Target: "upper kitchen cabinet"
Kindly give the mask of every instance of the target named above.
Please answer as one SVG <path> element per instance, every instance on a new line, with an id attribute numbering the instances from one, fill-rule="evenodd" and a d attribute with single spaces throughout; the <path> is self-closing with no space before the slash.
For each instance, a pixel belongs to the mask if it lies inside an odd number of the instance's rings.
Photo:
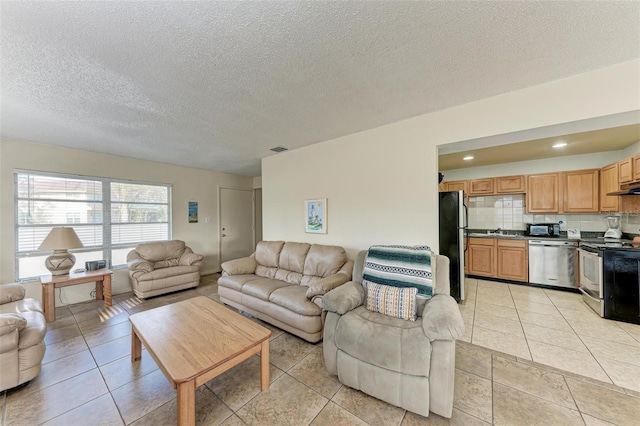
<path id="1" fill-rule="evenodd" d="M 559 173 L 550 173 L 546 174 L 527 175 L 526 213 L 557 213 L 559 210 Z"/>
<path id="2" fill-rule="evenodd" d="M 469 196 L 480 195 L 490 195 L 494 194 L 494 190 L 495 178 L 484 178 L 482 179 L 476 179 L 469 181 Z"/>
<path id="3" fill-rule="evenodd" d="M 618 212 L 620 207 L 620 196 L 608 196 L 607 193 L 619 191 L 619 183 L 618 179 L 619 175 L 618 167 L 619 163 L 613 163 L 613 164 L 603 167 L 600 172 L 600 210 L 603 212 Z"/>
<path id="4" fill-rule="evenodd" d="M 525 175 L 520 175 L 516 176 L 511 176 L 499 177 L 495 178 L 495 193 L 498 194 L 521 193 L 527 192 L 526 191 Z"/>
<path id="5" fill-rule="evenodd" d="M 599 212 L 599 179 L 600 171 L 596 169 L 572 171 L 562 173 L 563 196 L 561 212 L 568 213 L 595 213 Z"/>
<path id="6" fill-rule="evenodd" d="M 466 195 L 468 192 L 468 181 L 466 180 L 461 180 L 459 181 L 450 181 L 446 182 L 446 191 L 457 191 L 461 190 L 465 192 Z"/>
<path id="7" fill-rule="evenodd" d="M 632 157 L 629 157 L 618 162 L 618 183 L 621 184 L 629 183 L 634 181 L 634 161 Z"/>
<path id="8" fill-rule="evenodd" d="M 632 165 L 633 171 L 633 180 L 636 181 L 640 181 L 640 154 L 636 154 L 633 158 L 632 156 L 633 163 L 633 167 Z"/>

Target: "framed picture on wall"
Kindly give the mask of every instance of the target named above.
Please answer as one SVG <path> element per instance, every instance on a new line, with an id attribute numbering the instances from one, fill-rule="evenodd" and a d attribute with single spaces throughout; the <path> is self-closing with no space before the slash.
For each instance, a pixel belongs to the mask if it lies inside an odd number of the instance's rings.
<path id="1" fill-rule="evenodd" d="M 305 201 L 305 232 L 310 233 L 320 233 L 327 234 L 327 198 L 323 199 L 313 199 Z"/>

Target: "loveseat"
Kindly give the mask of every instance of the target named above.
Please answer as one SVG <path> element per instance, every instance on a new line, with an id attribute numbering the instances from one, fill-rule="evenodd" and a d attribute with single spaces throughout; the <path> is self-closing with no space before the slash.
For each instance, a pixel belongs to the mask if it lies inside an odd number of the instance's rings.
<path id="1" fill-rule="evenodd" d="M 262 241 L 257 244 L 256 250 L 251 256 L 222 263 L 222 276 L 218 281 L 220 298 L 222 302 L 245 312 L 311 342 L 321 341 L 325 314 L 323 310 L 322 296 L 329 291 L 351 280 L 353 261 L 347 259 L 346 253 L 343 247 L 314 244 L 278 241 Z"/>
<path id="2" fill-rule="evenodd" d="M 42 360 L 47 349 L 44 340 L 47 330 L 46 322 L 40 302 L 31 298 L 25 298 L 25 287 L 19 284 L 5 284 L 0 286 L 0 391 L 12 388 L 30 381 L 40 373 Z"/>
<path id="3" fill-rule="evenodd" d="M 353 275 L 353 280 L 327 293 L 323 298 L 324 308 L 328 311 L 324 329 L 323 353 L 326 367 L 331 375 L 337 375 L 341 383 L 392 404 L 427 417 L 430 411 L 448 418 L 452 416 L 455 366 L 455 342 L 464 332 L 464 324 L 457 304 L 449 294 L 449 258 L 435 254 L 435 262 L 431 261 L 435 278 L 433 296 L 429 300 L 417 299 L 417 317 L 415 321 L 408 321 L 365 309 L 365 291 L 363 285 L 363 272 L 367 251 L 361 251 L 356 258 Z"/>
<path id="4" fill-rule="evenodd" d="M 203 256 L 195 253 L 181 240 L 171 240 L 141 244 L 127 254 L 127 261 L 132 288 L 136 296 L 140 298 L 146 298 L 180 290 L 196 287 L 199 285 Z"/>

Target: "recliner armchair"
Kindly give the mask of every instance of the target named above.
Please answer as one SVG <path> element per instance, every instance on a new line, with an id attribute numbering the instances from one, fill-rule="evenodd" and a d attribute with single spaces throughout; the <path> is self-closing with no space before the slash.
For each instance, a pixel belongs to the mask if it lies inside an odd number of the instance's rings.
<path id="1" fill-rule="evenodd" d="M 40 302 L 31 298 L 25 298 L 25 287 L 19 284 L 2 284 L 0 290 L 0 391 L 12 388 L 30 381 L 40 373 L 42 360 L 47 349 L 44 340 L 47 330 L 46 322 Z"/>
<path id="2" fill-rule="evenodd" d="M 145 298 L 189 288 L 198 287 L 203 256 L 195 253 L 182 240 L 170 240 L 143 244 L 140 244 L 126 256 L 133 291 L 138 298 Z"/>
<path id="3" fill-rule="evenodd" d="M 455 340 L 464 334 L 464 324 L 457 303 L 449 294 L 449 259 L 441 255 L 435 255 L 435 283 L 434 296 L 427 300 L 418 298 L 418 318 L 414 321 L 407 321 L 367 310 L 364 306 L 363 270 L 367 251 L 362 251 L 358 255 L 354 265 L 353 280 L 332 290 L 323 297 L 323 308 L 328 311 L 325 319 L 323 349 L 326 368 L 333 375 L 337 375 L 340 382 L 384 401 L 426 417 L 430 411 L 448 418 L 452 416 L 455 366 Z"/>

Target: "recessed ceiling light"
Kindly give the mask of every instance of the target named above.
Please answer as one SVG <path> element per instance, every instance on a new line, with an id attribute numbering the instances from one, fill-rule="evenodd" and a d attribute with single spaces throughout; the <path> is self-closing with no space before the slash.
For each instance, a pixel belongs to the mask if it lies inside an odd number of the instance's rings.
<path id="1" fill-rule="evenodd" d="M 552 147 L 557 149 L 566 147 L 567 145 L 567 143 L 565 142 L 558 142 L 553 145 L 552 146 Z"/>
<path id="2" fill-rule="evenodd" d="M 463 158 L 464 161 L 469 161 L 474 159 L 475 158 L 471 155 L 468 155 L 464 157 Z"/>

